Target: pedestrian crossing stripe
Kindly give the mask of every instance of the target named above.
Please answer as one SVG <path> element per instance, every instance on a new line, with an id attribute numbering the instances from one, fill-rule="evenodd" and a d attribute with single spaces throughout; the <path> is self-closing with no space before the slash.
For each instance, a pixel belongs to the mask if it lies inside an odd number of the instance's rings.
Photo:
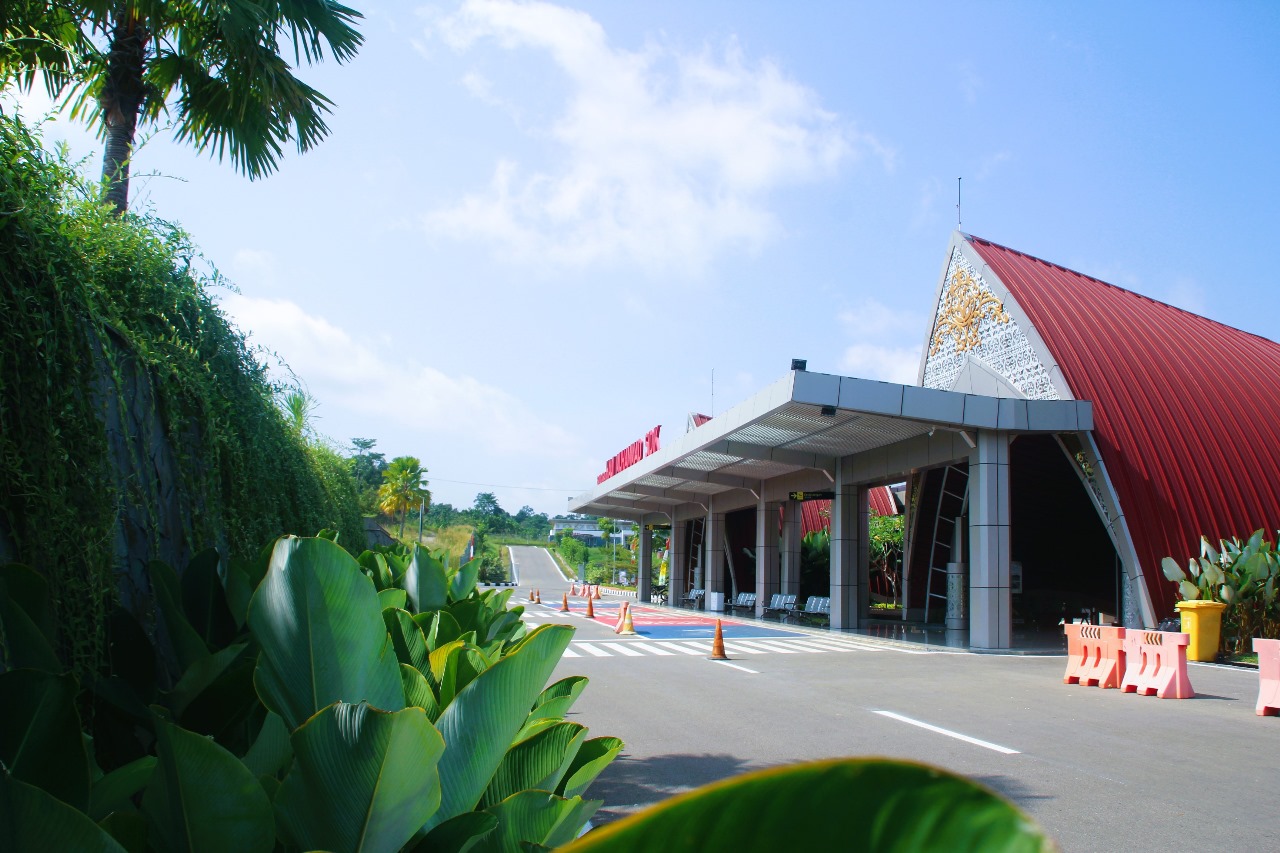
<path id="1" fill-rule="evenodd" d="M 573 642 L 563 654 L 564 658 L 668 656 L 709 656 L 712 648 L 712 640 L 665 640 L 627 641 L 592 640 Z M 913 650 L 904 650 L 840 639 L 817 638 L 787 639 L 736 639 L 723 641 L 727 653 L 742 656 L 769 654 L 806 654 L 901 651 L 908 653 L 923 653 Z"/>

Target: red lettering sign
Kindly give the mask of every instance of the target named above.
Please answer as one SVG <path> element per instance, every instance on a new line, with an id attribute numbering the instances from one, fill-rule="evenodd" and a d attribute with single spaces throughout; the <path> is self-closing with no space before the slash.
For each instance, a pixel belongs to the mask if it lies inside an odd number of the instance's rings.
<path id="1" fill-rule="evenodd" d="M 597 478 L 597 485 L 601 483 L 640 461 L 645 457 L 657 452 L 659 448 L 659 436 L 662 425 L 658 425 L 645 434 L 643 438 L 632 443 L 606 462 L 605 469 Z"/>

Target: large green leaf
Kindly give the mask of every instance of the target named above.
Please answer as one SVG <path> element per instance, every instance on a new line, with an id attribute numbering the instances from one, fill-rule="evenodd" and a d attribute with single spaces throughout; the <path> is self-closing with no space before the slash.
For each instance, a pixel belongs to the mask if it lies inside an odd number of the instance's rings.
<path id="1" fill-rule="evenodd" d="M 433 723 L 437 720 L 441 712 L 441 707 L 426 677 L 417 669 L 409 665 L 401 663 L 400 670 L 404 689 L 406 706 L 422 708 Z"/>
<path id="2" fill-rule="evenodd" d="M 526 789 L 485 810 L 499 819 L 495 831 L 483 838 L 473 849 L 485 853 L 505 853 L 527 849 L 532 845 L 539 849 L 559 847 L 573 839 L 600 805 L 602 801 L 585 801 L 580 798 L 565 799 L 543 791 Z M 710 850 L 731 849 L 735 848 L 713 846 L 704 849 Z"/>
<path id="3" fill-rule="evenodd" d="M 523 725 L 532 706 L 572 638 L 575 629 L 565 625 L 544 625 L 533 632 L 506 656 L 484 671 L 456 695 L 436 723 L 447 745 L 439 767 L 444 796 L 439 810 L 426 825 L 426 830 L 462 812 L 473 810 L 490 782 L 515 734 Z"/>
<path id="4" fill-rule="evenodd" d="M 275 838 L 272 806 L 264 790 L 247 767 L 232 754 L 211 740 L 157 718 L 156 725 L 158 763 L 144 794 L 142 806 L 156 847 L 168 851 L 236 851 L 240 853 L 267 852 L 273 850 Z"/>
<path id="5" fill-rule="evenodd" d="M 380 590 L 378 594 L 380 607 L 384 610 L 391 609 L 405 609 L 407 602 L 407 595 L 404 590 L 396 588 Z"/>
<path id="6" fill-rule="evenodd" d="M 163 561 L 151 561 L 148 566 L 154 596 L 161 620 L 177 658 L 178 672 L 186 672 L 192 665 L 210 655 L 208 646 L 188 620 L 183 609 L 181 583 L 174 569 Z"/>
<path id="7" fill-rule="evenodd" d="M 701 788 L 591 832 L 567 847 L 565 851 L 662 851 L 666 853 L 699 853 L 706 850 L 765 849 L 908 851 L 948 853 L 960 850 L 1012 853 L 1053 850 L 1053 845 L 1031 819 L 995 794 L 959 776 L 924 765 L 881 759 L 836 759 L 758 771 Z"/>
<path id="8" fill-rule="evenodd" d="M 467 853 L 486 835 L 497 827 L 498 821 L 494 815 L 484 812 L 473 811 L 464 813 L 446 821 L 424 835 L 420 836 L 416 843 L 405 848 L 408 853 Z"/>
<path id="9" fill-rule="evenodd" d="M 453 616 L 446 610 L 415 614 L 414 619 L 426 636 L 429 648 L 436 649 L 461 637 L 463 633 L 462 629 Z"/>
<path id="10" fill-rule="evenodd" d="M 318 711 L 338 700 L 353 703 L 365 701 L 388 710 L 403 708 L 403 692 L 397 660 L 383 622 L 377 596 L 371 581 L 362 574 L 351 556 L 329 540 L 283 537 L 277 542 L 269 570 L 250 603 L 248 622 L 262 650 L 254 679 L 259 695 L 266 706 L 280 715 L 292 731 Z"/>
<path id="11" fill-rule="evenodd" d="M 158 760 L 153 756 L 144 756 L 111 772 L 93 782 L 89 797 L 88 815 L 95 821 L 102 820 L 115 811 L 131 808 L 131 798 L 146 787 L 152 776 Z"/>
<path id="12" fill-rule="evenodd" d="M 241 754 L 249 747 L 253 733 L 249 725 L 260 713 L 262 705 L 254 688 L 254 678 L 256 658 L 252 644 L 236 644 L 209 659 L 227 657 L 226 666 L 213 673 L 207 682 L 185 676 L 174 689 L 185 688 L 182 695 L 184 702 L 180 710 L 175 707 L 176 719 L 183 727 L 195 732 L 212 736 L 222 745 L 236 754 Z"/>
<path id="13" fill-rule="evenodd" d="M 449 579 L 449 596 L 452 601 L 457 602 L 467 598 L 475 590 L 482 561 L 474 559 L 460 567 Z"/>
<path id="14" fill-rule="evenodd" d="M 458 639 L 431 651 L 429 669 L 423 671 L 435 690 L 441 707 L 447 706 L 456 694 L 456 681 L 458 662 L 465 650 L 465 644 Z"/>
<path id="15" fill-rule="evenodd" d="M 401 583 L 408 596 L 410 604 L 416 613 L 423 613 L 443 609 L 447 606 L 449 589 L 444 566 L 426 551 L 415 543 L 412 547 L 412 555 L 405 570 Z"/>
<path id="16" fill-rule="evenodd" d="M 79 853 L 125 853 L 125 849 L 84 814 L 40 788 L 21 781 L 0 766 L 0 851 L 75 851 Z"/>
<path id="17" fill-rule="evenodd" d="M 48 582 L 42 575 L 26 565 L 16 563 L 0 564 L 0 596 L 8 597 L 23 611 L 52 647 L 56 644 L 56 634 L 49 596 Z"/>
<path id="18" fill-rule="evenodd" d="M 243 759 L 245 765 L 255 777 L 272 776 L 282 768 L 292 756 L 292 748 L 290 742 L 290 734 L 283 721 L 278 715 L 268 712 L 258 733 Z"/>
<path id="19" fill-rule="evenodd" d="M 393 586 L 393 578 L 385 557 L 378 553 L 366 550 L 356 559 L 366 575 L 374 582 L 375 586 L 380 592 L 390 590 Z"/>
<path id="20" fill-rule="evenodd" d="M 381 613 L 399 663 L 411 665 L 420 671 L 429 669 L 429 652 L 426 640 L 422 631 L 407 610 L 387 609 Z"/>
<path id="21" fill-rule="evenodd" d="M 573 704 L 585 689 L 588 683 L 588 677 L 575 675 L 566 677 L 548 686 L 539 696 L 529 717 L 530 720 L 546 718 L 564 718 Z"/>
<path id="22" fill-rule="evenodd" d="M 1161 563 L 1163 573 L 1167 580 L 1175 582 L 1186 580 L 1186 575 L 1177 562 L 1170 557 L 1164 557 Z"/>
<path id="23" fill-rule="evenodd" d="M 619 738 L 607 736 L 587 740 L 577 752 L 556 793 L 562 796 L 571 797 L 582 795 L 599 774 L 605 769 L 624 748 L 624 742 Z"/>
<path id="24" fill-rule="evenodd" d="M 183 609 L 191 626 L 210 648 L 220 648 L 231 641 L 236 628 L 227 600 L 220 574 L 220 557 L 216 549 L 210 548 L 196 554 L 189 562 L 181 578 L 181 586 Z"/>
<path id="25" fill-rule="evenodd" d="M 89 800 L 90 768 L 75 702 L 78 686 L 72 674 L 56 675 L 39 670 L 21 669 L 0 674 L 0 761 L 18 779 L 36 786 L 79 810 L 85 810 Z"/>
<path id="26" fill-rule="evenodd" d="M 557 789 L 576 756 L 586 736 L 587 729 L 578 723 L 561 722 L 539 731 L 528 738 L 516 743 L 507 751 L 480 801 L 480 808 L 485 809 L 522 790 L 533 789 L 552 791 Z"/>
<path id="27" fill-rule="evenodd" d="M 31 668 L 53 673 L 61 672 L 63 668 L 49 640 L 39 626 L 19 604 L 17 599 L 8 594 L 6 582 L 0 578 L 0 669 L 11 670 L 21 668 Z"/>
<path id="28" fill-rule="evenodd" d="M 444 742 L 421 709 L 409 707 L 391 714 L 363 704 L 336 703 L 322 711 L 291 735 L 296 760 L 276 796 L 276 809 L 281 827 L 292 843 L 304 850 L 353 851 L 398 851 L 436 811 L 440 801 L 440 781 L 435 768 L 444 750 Z"/>

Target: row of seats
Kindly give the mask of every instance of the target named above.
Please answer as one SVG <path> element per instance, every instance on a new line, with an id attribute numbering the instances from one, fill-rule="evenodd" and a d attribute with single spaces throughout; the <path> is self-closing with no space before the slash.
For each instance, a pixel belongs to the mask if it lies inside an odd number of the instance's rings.
<path id="1" fill-rule="evenodd" d="M 798 621 L 829 621 L 831 600 L 829 596 L 809 596 L 801 607 L 796 607 L 797 596 L 793 594 L 774 594 L 768 606 L 762 609 L 762 617 L 767 618 L 771 615 L 776 615 L 781 622 L 794 618 Z M 732 602 L 726 602 L 725 607 L 731 613 L 740 610 L 754 613 L 757 602 L 757 593 L 741 592 Z M 704 606 L 706 590 L 702 588 L 695 588 L 682 598 L 683 603 L 688 607 L 699 608 Z"/>

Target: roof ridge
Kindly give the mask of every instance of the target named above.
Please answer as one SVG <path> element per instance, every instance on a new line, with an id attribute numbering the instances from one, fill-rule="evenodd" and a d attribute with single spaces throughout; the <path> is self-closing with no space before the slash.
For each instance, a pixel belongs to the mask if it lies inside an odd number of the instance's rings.
<path id="1" fill-rule="evenodd" d="M 1139 292 L 1103 280 L 1062 265 L 996 242 L 970 234 L 964 234 L 965 238 L 970 241 L 990 246 L 1010 253 L 1083 278 L 1103 286 L 1210 323 L 1228 330 L 1252 337 L 1270 344 L 1280 346 L 1280 343 L 1257 333 L 1250 332 Z"/>

